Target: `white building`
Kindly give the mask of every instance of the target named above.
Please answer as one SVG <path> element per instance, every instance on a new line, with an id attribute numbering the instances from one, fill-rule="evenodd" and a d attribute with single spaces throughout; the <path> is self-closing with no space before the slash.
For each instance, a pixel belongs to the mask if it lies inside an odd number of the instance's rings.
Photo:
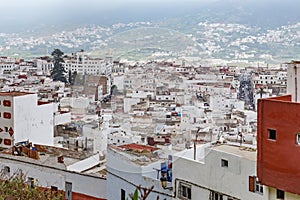
<path id="1" fill-rule="evenodd" d="M 89 166 L 95 170 L 94 166 L 100 165 L 100 171 L 102 161 L 100 157 L 96 155 L 81 161 L 74 158 L 69 158 L 60 156 L 58 157 L 54 155 L 43 152 L 42 155 L 39 151 L 38 155 L 38 159 L 29 158 L 24 156 L 19 156 L 0 153 L 0 170 L 4 172 L 2 178 L 9 178 L 15 175 L 23 174 L 26 182 L 31 184 L 31 186 L 37 186 L 43 188 L 51 189 L 54 191 L 65 191 L 65 200 L 80 199 L 102 200 L 106 199 L 106 179 L 105 175 L 98 174 L 90 172 L 87 169 L 84 173 L 79 169 L 84 169 Z M 60 152 L 59 148 L 54 148 L 50 150 L 54 152 Z M 72 160 L 72 166 L 68 160 Z M 70 169 L 67 170 L 68 165 L 70 165 Z M 76 164 L 73 160 L 77 160 Z M 46 149 L 49 147 L 42 147 Z"/>
<path id="2" fill-rule="evenodd" d="M 226 95 L 220 95 L 216 94 L 210 96 L 210 109 L 220 111 L 218 110 L 227 111 L 233 108 L 240 110 L 243 110 L 245 105 L 244 101 L 243 101 L 236 99 L 228 97 L 230 95 L 224 96 Z"/>
<path id="3" fill-rule="evenodd" d="M 251 148 L 226 145 L 209 146 L 198 146 L 196 149 L 196 153 L 194 153 L 194 149 L 186 150 L 174 156 L 173 169 L 173 185 L 176 191 L 176 195 L 174 199 L 192 199 L 225 200 L 251 200 L 268 199 L 268 192 L 264 186 L 259 185 L 256 181 L 256 150 Z M 252 186 L 254 187 L 254 191 L 249 191 Z"/>
<path id="4" fill-rule="evenodd" d="M 107 133 L 107 143 L 109 144 L 113 144 L 118 146 L 121 145 L 133 143 L 137 143 L 138 144 L 142 143 L 141 138 L 143 138 L 139 135 L 135 135 L 127 131 L 122 130 L 120 129 L 114 130 L 112 129 L 108 135 Z"/>
<path id="5" fill-rule="evenodd" d="M 273 69 L 275 70 L 270 70 L 266 71 L 263 73 L 258 73 L 254 75 L 253 80 L 254 84 L 264 85 L 268 85 L 268 84 L 272 85 L 277 84 L 282 85 L 286 85 L 287 83 L 287 72 L 285 71 L 281 71 L 285 69 L 280 69 L 280 71 L 277 69 Z"/>
<path id="6" fill-rule="evenodd" d="M 13 62 L 14 63 L 8 62 L 0 62 L 0 69 L 2 69 L 2 71 L 12 71 L 16 69 L 19 65 L 18 65 Z"/>
<path id="7" fill-rule="evenodd" d="M 143 188 L 148 189 L 153 186 L 153 189 L 150 193 L 147 199 L 151 200 L 156 199 L 168 200 L 172 199 L 172 192 L 171 188 L 167 187 L 164 189 L 161 185 L 160 177 L 161 162 L 166 161 L 158 159 L 155 155 L 155 151 L 159 149 L 156 148 L 142 145 L 132 144 L 127 145 L 123 145 L 118 147 L 112 146 L 108 149 L 107 158 L 107 200 L 114 200 L 119 199 L 124 200 L 129 197 L 129 194 L 133 194 L 136 188 L 140 186 Z M 169 181 L 168 186 L 172 186 Z"/>
<path id="8" fill-rule="evenodd" d="M 53 145 L 53 140 L 54 134 L 53 129 L 55 124 L 53 123 L 59 124 L 62 122 L 70 121 L 70 114 L 66 112 L 67 119 L 59 113 L 57 113 L 54 104 L 50 103 L 44 103 L 38 102 L 37 98 L 37 94 L 28 93 L 22 92 L 0 92 L 0 116 L 1 114 L 0 123 L 1 124 L 0 131 L 0 147 L 8 148 L 18 142 L 29 140 L 34 143 L 48 145 Z"/>
<path id="9" fill-rule="evenodd" d="M 300 85 L 299 87 L 300 79 L 300 61 L 293 61 L 289 63 L 287 63 L 287 93 L 292 95 L 292 101 L 295 102 L 299 102 L 300 100 Z"/>
<path id="10" fill-rule="evenodd" d="M 96 59 L 88 57 L 86 52 L 82 51 L 75 53 L 74 56 L 64 58 L 65 63 L 62 63 L 62 65 L 65 69 L 67 71 L 71 70 L 71 72 L 77 71 L 78 74 L 82 74 L 99 75 L 104 74 L 106 75 L 111 74 L 112 69 L 112 65 L 111 63 L 107 63 L 104 59 Z"/>
<path id="11" fill-rule="evenodd" d="M 104 152 L 106 151 L 108 142 L 107 140 L 108 134 L 110 130 L 108 127 L 108 123 L 110 122 L 101 120 L 100 119 L 99 124 L 88 124 L 84 125 L 82 131 L 83 137 L 87 138 L 88 141 L 92 140 L 93 142 L 93 153 Z"/>
<path id="12" fill-rule="evenodd" d="M 42 71 L 45 74 L 49 74 L 53 68 L 54 67 L 53 63 L 50 58 L 47 57 L 43 58 L 45 59 L 41 58 L 35 60 L 36 66 L 38 71 Z"/>

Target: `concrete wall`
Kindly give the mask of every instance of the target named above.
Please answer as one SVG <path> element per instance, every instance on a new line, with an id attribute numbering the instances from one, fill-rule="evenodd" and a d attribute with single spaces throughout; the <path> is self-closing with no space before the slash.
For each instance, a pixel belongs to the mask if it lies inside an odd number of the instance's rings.
<path id="1" fill-rule="evenodd" d="M 243 110 L 244 108 L 244 104 L 246 104 L 242 101 L 236 100 L 238 99 L 226 98 L 225 96 L 219 95 L 212 95 L 214 96 L 210 96 L 210 108 L 213 110 L 227 110 L 231 108 L 235 108 L 239 110 Z"/>
<path id="2" fill-rule="evenodd" d="M 265 199 L 264 195 L 256 194 L 258 193 L 249 192 L 249 186 L 248 184 L 249 176 L 254 176 L 256 173 L 256 162 L 242 158 L 233 154 L 231 154 L 207 148 L 204 155 L 204 162 L 181 157 L 174 158 L 173 171 L 173 179 L 177 187 L 180 181 L 182 180 L 195 184 L 191 185 L 192 195 L 192 199 L 208 199 L 211 190 L 222 194 L 244 200 Z M 221 167 L 221 159 L 228 159 L 229 167 Z M 178 196 L 174 199 L 179 199 Z"/>
<path id="3" fill-rule="evenodd" d="M 65 190 L 65 182 L 72 182 L 72 190 L 73 192 L 87 195 L 99 198 L 106 199 L 106 179 L 96 177 L 67 171 L 52 167 L 34 164 L 37 161 L 27 158 L 14 157 L 11 159 L 1 155 L 0 158 L 0 169 L 2 170 L 5 166 L 10 167 L 10 175 L 14 174 L 21 170 L 25 175 L 25 181 L 29 177 L 34 178 L 36 186 L 44 187 L 48 188 L 52 186 L 56 186 L 60 190 Z"/>
<path id="4" fill-rule="evenodd" d="M 290 63 L 292 64 L 288 64 L 287 73 L 287 93 L 292 95 L 292 100 L 295 101 L 299 102 L 300 100 L 300 64 L 296 64 Z"/>
<path id="5" fill-rule="evenodd" d="M 299 195 L 291 194 L 292 193 L 285 192 L 284 196 L 284 200 L 299 200 L 300 198 L 300 196 Z M 268 188 L 269 194 L 269 198 L 270 200 L 275 199 L 277 199 L 277 190 L 274 188 L 270 188 L 270 187 Z"/>
<path id="6" fill-rule="evenodd" d="M 101 132 L 96 132 L 94 135 L 93 151 L 94 153 L 106 151 L 107 147 L 107 131 L 109 130 L 105 130 Z"/>
<path id="7" fill-rule="evenodd" d="M 259 180 L 266 185 L 274 188 L 278 188 L 282 190 L 300 195 L 300 175 L 299 171 L 300 161 L 299 159 L 300 151 L 299 145 L 296 141 L 296 136 L 299 132 L 300 123 L 299 118 L 300 108 L 300 104 L 298 103 L 291 102 L 291 95 L 281 97 L 265 99 L 260 99 L 258 103 L 258 129 L 257 133 L 258 139 L 258 160 L 257 158 L 258 165 L 257 172 Z M 276 139 L 270 139 L 268 131 L 270 129 L 276 131 Z"/>
<path id="8" fill-rule="evenodd" d="M 62 113 L 64 114 L 59 113 L 55 113 L 54 118 L 54 126 L 61 124 L 62 124 L 70 123 L 71 121 L 71 114 L 70 112 L 68 113 Z"/>
<path id="9" fill-rule="evenodd" d="M 14 144 L 13 143 L 12 140 L 13 140 L 13 136 L 12 136 L 8 133 L 8 129 L 13 128 L 14 133 L 15 131 L 13 125 L 13 109 L 14 105 L 13 104 L 12 97 L 10 96 L 0 96 L 0 100 L 1 104 L 0 106 L 1 110 L 0 124 L 0 128 L 2 129 L 1 133 L 1 137 L 0 137 L 2 140 L 0 144 L 0 147 L 4 147 L 5 148 L 9 147 Z M 11 113 L 12 117 L 11 119 L 8 119 L 4 117 L 4 112 Z M 7 100 L 11 102 L 11 106 L 9 107 L 4 105 L 4 100 Z M 11 145 L 8 145 L 4 144 L 4 140 L 7 139 L 11 141 Z"/>
<path id="10" fill-rule="evenodd" d="M 150 177 L 156 177 L 156 170 L 153 169 L 153 167 L 158 165 L 141 166 L 132 162 L 127 158 L 109 149 L 108 148 L 107 161 L 107 200 L 114 200 L 121 199 L 121 189 L 126 190 L 126 196 L 129 200 L 129 194 L 134 192 L 137 186 L 141 185 L 142 187 L 149 188 L 154 185 L 153 191 L 150 194 L 148 198 L 150 200 L 159 198 L 163 200 L 164 199 L 169 200 L 173 197 L 165 195 L 167 194 L 171 195 L 171 192 L 168 190 L 164 190 L 161 186 L 159 180 Z"/>
<path id="11" fill-rule="evenodd" d="M 82 134 L 83 132 L 83 137 L 87 137 L 88 140 L 93 140 L 93 151 L 94 153 L 101 152 L 105 151 L 107 147 L 107 136 L 110 131 L 110 130 L 106 128 L 104 129 L 99 129 L 98 127 L 94 128 L 90 125 L 85 125 L 84 124 Z"/>
<path id="12" fill-rule="evenodd" d="M 15 142 L 21 142 L 19 141 L 29 140 L 34 143 L 48 145 L 53 145 L 53 138 L 54 134 L 53 127 L 53 104 L 46 104 L 38 106 L 37 103 L 37 94 L 29 94 L 26 95 L 14 97 L 13 103 L 14 107 L 13 116 L 14 122 L 13 120 L 15 133 L 14 136 Z"/>
<path id="13" fill-rule="evenodd" d="M 114 144 L 118 146 L 119 145 L 134 143 L 142 144 L 141 143 L 141 136 L 137 135 L 136 136 L 131 134 L 129 135 L 130 134 L 125 135 L 124 133 L 117 133 L 113 134 L 108 134 L 107 136 L 108 144 Z"/>
<path id="14" fill-rule="evenodd" d="M 76 98 L 72 97 L 65 97 L 63 98 L 62 98 L 60 103 L 61 107 L 70 106 L 73 108 L 87 109 L 85 108 L 87 108 L 89 104 L 89 100 L 88 97 L 80 97 Z"/>
<path id="15" fill-rule="evenodd" d="M 124 113 L 127 113 L 131 110 L 131 106 L 136 104 L 141 101 L 140 100 L 139 98 L 124 98 Z"/>

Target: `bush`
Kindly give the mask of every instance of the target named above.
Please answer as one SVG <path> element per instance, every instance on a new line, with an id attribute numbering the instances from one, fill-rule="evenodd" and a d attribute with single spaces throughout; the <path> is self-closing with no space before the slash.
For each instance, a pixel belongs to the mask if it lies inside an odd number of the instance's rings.
<path id="1" fill-rule="evenodd" d="M 25 177 L 22 173 L 17 175 L 16 174 L 7 179 L 0 179 L 0 200 L 53 200 L 63 200 L 64 198 L 63 192 L 51 191 L 51 189 L 46 189 L 38 187 L 31 187 L 31 185 L 25 182 Z"/>

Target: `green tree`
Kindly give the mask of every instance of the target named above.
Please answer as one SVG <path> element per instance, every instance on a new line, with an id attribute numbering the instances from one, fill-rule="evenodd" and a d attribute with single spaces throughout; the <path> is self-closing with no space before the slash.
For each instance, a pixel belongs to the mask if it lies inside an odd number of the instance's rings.
<path id="1" fill-rule="evenodd" d="M 0 173 L 0 200 L 19 200 L 24 199 L 31 200 L 29 199 L 40 200 L 63 200 L 64 198 L 64 193 L 61 191 L 52 191 L 49 187 L 49 189 L 44 188 L 44 189 L 40 188 L 37 184 L 37 187 L 33 187 L 25 181 L 25 174 L 23 174 L 20 170 L 20 174 L 17 173 L 12 176 L 8 178 L 4 178 L 2 173 L 1 175 Z"/>
<path id="2" fill-rule="evenodd" d="M 54 66 L 51 72 L 51 76 L 54 82 L 55 81 L 61 81 L 65 83 L 67 82 L 67 80 L 65 76 L 66 71 L 62 65 L 62 64 L 64 61 L 62 57 L 63 57 L 64 53 L 59 49 L 55 49 L 51 54 L 53 58 L 53 60 Z"/>
<path id="3" fill-rule="evenodd" d="M 116 85 L 113 85 L 111 86 L 110 95 L 115 95 L 117 93 L 118 89 Z"/>
<path id="4" fill-rule="evenodd" d="M 76 81 L 77 73 L 77 71 L 74 71 L 72 74 L 72 84 L 73 86 Z"/>
<path id="5" fill-rule="evenodd" d="M 142 186 L 140 185 L 138 186 L 137 186 L 133 194 L 129 194 L 129 195 L 131 199 L 132 200 L 146 200 L 149 195 L 153 190 L 154 186 L 152 186 L 149 188 L 140 187 Z M 159 197 L 156 198 L 159 199 Z M 140 193 L 140 197 L 139 195 Z"/>
<path id="6" fill-rule="evenodd" d="M 72 74 L 71 70 L 69 70 L 68 75 L 68 80 L 70 85 L 73 85 Z"/>

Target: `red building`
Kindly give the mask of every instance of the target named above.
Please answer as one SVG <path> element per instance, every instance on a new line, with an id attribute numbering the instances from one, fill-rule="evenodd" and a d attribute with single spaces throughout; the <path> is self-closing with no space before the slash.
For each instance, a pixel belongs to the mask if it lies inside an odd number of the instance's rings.
<path id="1" fill-rule="evenodd" d="M 286 96 L 264 99 L 259 99 L 258 104 L 258 142 L 257 146 L 258 150 L 257 161 L 257 174 L 259 182 L 267 186 L 275 188 L 279 190 L 300 195 L 300 103 L 292 102 L 291 94 Z"/>

